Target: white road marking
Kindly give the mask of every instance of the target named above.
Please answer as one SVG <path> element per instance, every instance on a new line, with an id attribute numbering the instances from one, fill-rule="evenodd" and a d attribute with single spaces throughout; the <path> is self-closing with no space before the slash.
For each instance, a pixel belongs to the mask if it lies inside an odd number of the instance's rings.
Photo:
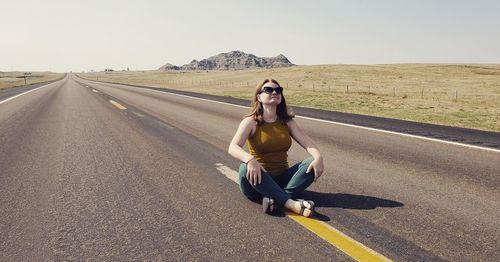
<path id="1" fill-rule="evenodd" d="M 300 118 L 317 121 L 322 122 L 335 124 L 349 127 L 358 128 L 366 130 L 380 132 L 388 134 L 398 135 L 413 138 L 431 141 L 460 146 L 467 147 L 475 149 L 484 150 L 493 152 L 500 153 L 500 149 L 496 149 L 478 146 L 449 141 L 421 136 L 402 133 L 391 131 L 384 130 L 373 128 L 360 126 L 349 124 L 342 123 L 326 120 L 311 118 L 310 117 L 298 116 Z"/>
<path id="2" fill-rule="evenodd" d="M 156 120 L 158 121 L 157 122 L 169 129 L 173 129 L 174 127 L 167 124 L 161 121 Z"/>
<path id="3" fill-rule="evenodd" d="M 100 92 L 94 89 L 91 90 L 95 93 L 99 93 Z M 88 86 L 87 85 L 87 87 L 88 87 Z"/>
<path id="4" fill-rule="evenodd" d="M 14 96 L 1 101 L 0 100 L 0 104 L 2 104 L 14 99 L 21 96 L 37 90 L 47 86 L 51 84 L 48 84 L 28 91 Z"/>
<path id="5" fill-rule="evenodd" d="M 140 117 L 144 117 L 144 115 L 134 111 L 132 113 Z"/>
<path id="6" fill-rule="evenodd" d="M 238 177 L 238 172 L 237 172 L 226 166 L 220 163 L 216 163 L 215 166 L 217 170 L 223 174 L 228 178 L 237 184 L 239 184 Z"/>

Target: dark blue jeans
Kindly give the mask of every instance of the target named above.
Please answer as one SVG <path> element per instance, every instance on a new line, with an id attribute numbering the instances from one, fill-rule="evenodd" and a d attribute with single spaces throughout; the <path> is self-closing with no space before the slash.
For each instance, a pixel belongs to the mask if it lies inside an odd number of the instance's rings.
<path id="1" fill-rule="evenodd" d="M 249 199 L 253 201 L 258 201 L 264 197 L 270 197 L 276 200 L 278 207 L 283 207 L 286 201 L 291 198 L 295 198 L 301 194 L 307 187 L 311 185 L 314 180 L 314 171 L 306 173 L 308 167 L 314 158 L 310 157 L 296 164 L 288 169 L 288 170 L 277 176 L 272 176 L 265 172 L 262 172 L 262 176 L 261 183 L 254 186 L 250 184 L 246 177 L 247 169 L 247 164 L 243 163 L 240 165 L 239 172 L 239 184 L 241 192 Z"/>

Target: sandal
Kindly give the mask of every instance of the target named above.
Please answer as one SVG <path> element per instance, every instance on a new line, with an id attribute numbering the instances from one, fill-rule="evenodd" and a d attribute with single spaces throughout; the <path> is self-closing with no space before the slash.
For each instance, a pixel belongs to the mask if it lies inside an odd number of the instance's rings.
<path id="1" fill-rule="evenodd" d="M 277 208 L 276 207 L 276 202 L 273 198 L 267 197 L 263 197 L 262 202 L 263 211 L 268 214 L 270 214 L 274 212 Z"/>
<path id="2" fill-rule="evenodd" d="M 303 199 L 296 199 L 299 201 L 301 209 L 300 210 L 300 215 L 307 217 L 311 217 L 314 215 L 315 209 L 314 211 L 315 204 L 314 202 L 309 200 L 307 201 Z M 306 209 L 310 210 L 310 212 L 309 216 L 305 216 L 304 213 L 304 212 Z M 308 202 L 310 206 L 311 207 L 306 207 L 304 204 L 304 202 Z"/>

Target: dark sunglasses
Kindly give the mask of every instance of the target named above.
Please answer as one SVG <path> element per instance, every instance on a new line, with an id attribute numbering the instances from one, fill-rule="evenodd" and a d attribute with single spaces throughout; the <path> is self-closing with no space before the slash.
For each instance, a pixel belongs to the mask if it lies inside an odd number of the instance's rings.
<path id="1" fill-rule="evenodd" d="M 267 87 L 267 86 L 263 88 L 262 92 L 266 92 L 265 93 L 270 95 L 274 92 L 279 95 L 282 94 L 283 90 L 283 88 L 281 87 L 274 88 L 270 87 Z"/>

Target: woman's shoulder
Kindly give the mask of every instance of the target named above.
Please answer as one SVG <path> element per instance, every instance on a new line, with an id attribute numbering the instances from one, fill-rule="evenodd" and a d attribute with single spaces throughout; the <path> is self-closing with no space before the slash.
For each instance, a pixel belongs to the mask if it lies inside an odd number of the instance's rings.
<path id="1" fill-rule="evenodd" d="M 243 124 L 248 125 L 255 126 L 257 125 L 257 121 L 254 120 L 253 117 L 249 116 L 245 117 L 241 122 Z"/>
<path id="2" fill-rule="evenodd" d="M 253 117 L 249 116 L 250 117 L 246 117 L 241 121 L 240 126 L 244 126 L 242 127 L 254 129 L 257 125 L 257 121 L 254 120 Z"/>
<path id="3" fill-rule="evenodd" d="M 253 117 L 249 116 L 243 119 L 240 124 L 240 128 L 242 128 L 248 130 L 249 130 L 249 137 L 251 137 L 254 135 L 257 125 L 257 121 L 254 120 Z"/>

